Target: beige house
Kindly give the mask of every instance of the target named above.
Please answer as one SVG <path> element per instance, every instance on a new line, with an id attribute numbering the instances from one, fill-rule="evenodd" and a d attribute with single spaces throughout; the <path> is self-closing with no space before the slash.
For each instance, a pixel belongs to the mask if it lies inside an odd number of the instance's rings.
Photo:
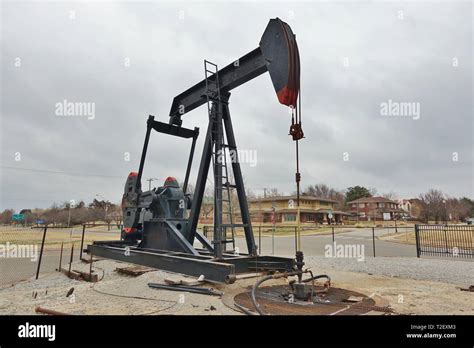
<path id="1" fill-rule="evenodd" d="M 296 223 L 297 209 L 297 198 L 295 194 L 292 196 L 284 196 L 249 199 L 249 208 L 252 222 L 274 223 Z M 300 218 L 302 223 L 339 223 L 351 214 L 341 211 L 335 209 L 337 202 L 334 200 L 305 195 L 300 197 Z"/>

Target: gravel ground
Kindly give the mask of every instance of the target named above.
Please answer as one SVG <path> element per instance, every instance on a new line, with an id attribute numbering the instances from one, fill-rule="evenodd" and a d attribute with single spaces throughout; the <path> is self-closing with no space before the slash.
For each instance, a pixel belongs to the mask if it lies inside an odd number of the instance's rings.
<path id="1" fill-rule="evenodd" d="M 9 314 L 34 314 L 34 306 L 40 306 L 66 313 L 80 315 L 106 314 L 111 315 L 132 315 L 179 314 L 192 315 L 199 314 L 204 315 L 239 314 L 222 303 L 220 297 L 181 292 L 152 289 L 146 285 L 150 282 L 164 283 L 165 278 L 178 275 L 158 270 L 146 273 L 138 277 L 124 276 L 114 271 L 118 267 L 124 267 L 132 265 L 109 260 L 103 260 L 94 263 L 93 268 L 101 280 L 97 283 L 91 283 L 73 280 L 58 272 L 52 273 L 42 276 L 37 280 L 32 279 L 20 282 L 13 285 L 0 287 L 0 315 Z M 84 271 L 89 271 L 89 265 L 79 262 L 74 262 L 72 268 Z M 66 297 L 67 292 L 74 287 L 73 297 Z M 219 288 L 219 286 L 206 283 L 202 286 Z"/>
<path id="2" fill-rule="evenodd" d="M 349 258 L 330 258 L 322 256 L 305 256 L 305 261 L 308 266 L 313 265 L 319 268 L 329 268 L 341 271 L 359 272 L 369 274 L 383 276 L 440 282 L 463 285 L 465 286 L 474 285 L 474 262 L 470 261 L 466 261 L 439 259 L 428 259 L 388 257 L 365 258 L 364 262 Z"/>
<path id="3" fill-rule="evenodd" d="M 114 271 L 116 267 L 124 267 L 130 264 L 107 260 L 94 262 L 94 269 L 101 279 L 97 284 L 72 280 L 57 272 L 41 276 L 38 280 L 31 279 L 0 288 L 0 315 L 21 314 L 33 314 L 36 305 L 66 313 L 80 315 L 109 314 L 135 315 L 139 314 L 164 315 L 231 315 L 242 314 L 229 308 L 219 297 L 152 289 L 147 286 L 148 281 L 162 283 L 165 278 L 178 275 L 158 270 L 149 272 L 137 277 L 123 276 Z M 398 258 L 384 258 L 368 259 L 364 262 L 359 262 L 349 259 L 333 259 L 309 256 L 305 258 L 306 266 L 311 268 L 315 274 L 326 273 L 331 276 L 333 286 L 360 292 L 369 296 L 375 295 L 383 299 L 394 308 L 396 313 L 405 314 L 455 314 L 474 315 L 473 293 L 460 291 L 455 282 L 465 286 L 473 283 L 472 267 L 474 263 L 454 261 Z M 246 286 L 255 284 L 256 279 L 245 279 L 229 286 L 207 283 L 202 286 L 212 287 L 232 297 L 232 291 L 244 291 Z M 75 262 L 72 269 L 88 270 L 89 265 L 79 262 Z M 65 295 L 73 288 L 74 301 Z M 434 277 L 428 280 L 413 280 L 409 277 L 420 279 Z"/>

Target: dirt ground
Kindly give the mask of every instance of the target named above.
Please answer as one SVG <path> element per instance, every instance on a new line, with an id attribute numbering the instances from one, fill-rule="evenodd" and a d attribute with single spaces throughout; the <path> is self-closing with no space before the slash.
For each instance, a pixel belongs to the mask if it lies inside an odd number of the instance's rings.
<path id="1" fill-rule="evenodd" d="M 97 283 L 72 280 L 60 273 L 52 273 L 45 275 L 38 280 L 28 280 L 0 288 L 0 315 L 21 314 L 34 314 L 35 307 L 39 306 L 65 313 L 83 315 L 105 314 L 136 315 L 238 315 L 243 314 L 224 304 L 220 297 L 153 289 L 147 287 L 149 282 L 163 283 L 165 278 L 178 276 L 171 273 L 157 270 L 134 277 L 121 275 L 114 271 L 117 268 L 131 265 L 109 260 L 102 260 L 94 263 L 94 269 L 101 280 Z M 354 290 L 370 296 L 378 296 L 387 301 L 397 314 L 474 314 L 474 293 L 461 291 L 454 285 L 445 283 L 386 277 L 353 272 L 331 271 L 320 269 L 316 265 L 306 264 L 316 273 L 329 273 L 332 279 L 332 286 Z M 256 278 L 236 281 L 233 285 L 205 284 L 207 286 L 226 293 L 242 290 L 256 282 Z M 79 261 L 74 263 L 72 268 L 84 271 L 89 270 L 89 265 Z M 70 288 L 74 288 L 71 296 L 66 296 Z"/>

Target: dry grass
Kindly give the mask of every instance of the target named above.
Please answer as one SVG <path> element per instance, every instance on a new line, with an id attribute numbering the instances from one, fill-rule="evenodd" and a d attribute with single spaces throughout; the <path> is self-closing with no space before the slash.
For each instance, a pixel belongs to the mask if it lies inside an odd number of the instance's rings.
<path id="1" fill-rule="evenodd" d="M 414 230 L 409 232 L 389 233 L 384 235 L 379 238 L 383 240 L 388 240 L 394 242 L 402 243 L 407 244 L 416 244 L 415 234 Z"/>
<path id="2" fill-rule="evenodd" d="M 443 248 L 447 247 L 449 249 L 457 247 L 458 248 L 462 245 L 467 246 L 466 239 L 467 234 L 462 237 L 457 233 L 456 234 L 450 233 L 448 231 L 445 238 L 444 233 L 434 233 L 430 234 L 429 238 L 422 239 L 423 246 L 436 248 L 437 247 Z M 387 234 L 381 237 L 381 239 L 405 244 L 416 245 L 416 239 L 414 230 L 409 232 L 393 233 Z M 472 241 L 470 242 L 471 248 L 468 247 L 468 249 L 472 249 Z"/>
<path id="3" fill-rule="evenodd" d="M 24 245 L 28 244 L 37 245 L 41 244 L 43 236 L 43 229 L 35 229 L 19 227 L 1 226 L 0 229 L 0 243 L 4 244 L 8 242 L 12 244 L 20 244 Z M 62 242 L 65 247 L 70 247 L 73 242 L 77 246 L 80 245 L 82 233 L 82 227 L 62 228 L 50 228 L 47 230 L 45 242 L 45 249 L 59 249 Z M 84 246 L 98 240 L 116 240 L 120 239 L 120 233 L 118 229 L 112 229 L 108 232 L 106 227 L 96 227 L 92 228 L 87 228 L 86 231 L 84 241 Z"/>

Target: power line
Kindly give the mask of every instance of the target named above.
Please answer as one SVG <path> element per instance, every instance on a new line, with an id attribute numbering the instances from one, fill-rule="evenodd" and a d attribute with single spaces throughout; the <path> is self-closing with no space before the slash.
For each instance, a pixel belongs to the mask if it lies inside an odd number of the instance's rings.
<path id="1" fill-rule="evenodd" d="M 124 179 L 124 176 L 113 175 L 95 174 L 83 173 L 73 172 L 59 171 L 53 170 L 39 169 L 29 168 L 25 168 L 10 166 L 0 165 L 0 168 L 14 170 L 26 171 L 52 174 L 56 174 L 72 176 L 87 177 L 94 177 L 113 178 L 117 178 Z"/>

